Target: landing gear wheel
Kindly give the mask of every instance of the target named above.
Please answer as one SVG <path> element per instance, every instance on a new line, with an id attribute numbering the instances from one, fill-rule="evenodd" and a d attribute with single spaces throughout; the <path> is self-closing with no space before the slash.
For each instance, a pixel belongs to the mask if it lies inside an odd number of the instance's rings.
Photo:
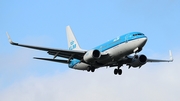
<path id="1" fill-rule="evenodd" d="M 87 69 L 87 72 L 90 72 L 91 70 L 89 66 Z"/>
<path id="2" fill-rule="evenodd" d="M 122 74 L 122 70 L 120 68 L 118 71 L 119 76 L 120 75 Z"/>
<path id="3" fill-rule="evenodd" d="M 93 72 L 95 71 L 95 68 L 93 67 L 88 67 L 87 71 L 90 72 L 90 71 Z"/>
<path id="4" fill-rule="evenodd" d="M 91 70 L 91 72 L 94 72 L 95 70 L 96 69 L 92 67 Z"/>
<path id="5" fill-rule="evenodd" d="M 114 74 L 117 75 L 118 71 L 118 69 L 114 69 Z"/>
<path id="6" fill-rule="evenodd" d="M 114 74 L 117 75 L 117 74 L 121 75 L 122 74 L 122 70 L 120 69 L 114 69 Z"/>

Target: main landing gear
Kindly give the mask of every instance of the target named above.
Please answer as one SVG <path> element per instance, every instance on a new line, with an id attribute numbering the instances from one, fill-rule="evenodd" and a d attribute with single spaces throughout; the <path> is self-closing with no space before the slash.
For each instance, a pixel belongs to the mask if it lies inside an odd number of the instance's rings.
<path id="1" fill-rule="evenodd" d="M 123 65 L 119 65 L 117 69 L 114 69 L 114 74 L 117 75 L 117 74 L 120 75 L 122 74 L 122 69 L 119 68 Z"/>
<path id="2" fill-rule="evenodd" d="M 87 70 L 89 73 L 90 71 L 93 72 L 95 71 L 95 68 L 94 67 L 89 67 Z"/>
<path id="3" fill-rule="evenodd" d="M 122 74 L 122 69 L 117 68 L 119 69 L 114 69 L 114 74 L 117 75 L 117 74 L 120 75 Z"/>

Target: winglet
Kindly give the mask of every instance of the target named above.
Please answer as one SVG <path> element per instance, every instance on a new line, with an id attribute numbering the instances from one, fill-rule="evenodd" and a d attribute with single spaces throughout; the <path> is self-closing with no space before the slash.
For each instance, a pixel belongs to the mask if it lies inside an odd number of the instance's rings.
<path id="1" fill-rule="evenodd" d="M 13 43 L 7 31 L 6 34 L 10 43 L 12 44 Z"/>
<path id="2" fill-rule="evenodd" d="M 11 39 L 9 34 L 8 33 L 7 31 L 6 34 L 10 43 L 10 44 L 14 45 L 18 45 L 18 43 L 14 43 Z"/>
<path id="3" fill-rule="evenodd" d="M 170 62 L 173 62 L 174 58 L 173 60 L 173 56 L 171 50 L 169 50 Z"/>

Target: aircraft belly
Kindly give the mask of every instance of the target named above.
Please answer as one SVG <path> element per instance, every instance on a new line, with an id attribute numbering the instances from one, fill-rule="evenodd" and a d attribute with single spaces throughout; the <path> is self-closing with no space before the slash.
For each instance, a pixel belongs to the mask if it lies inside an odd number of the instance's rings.
<path id="1" fill-rule="evenodd" d="M 81 62 L 77 64 L 73 67 L 73 69 L 82 70 L 87 70 L 87 68 L 91 65 Z"/>

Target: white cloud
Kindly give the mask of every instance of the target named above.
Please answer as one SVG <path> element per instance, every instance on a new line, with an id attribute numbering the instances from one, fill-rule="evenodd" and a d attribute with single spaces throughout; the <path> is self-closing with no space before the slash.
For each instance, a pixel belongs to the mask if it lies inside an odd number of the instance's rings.
<path id="1" fill-rule="evenodd" d="M 180 92 L 179 86 L 180 82 L 178 78 L 180 76 L 179 71 L 180 69 L 176 67 L 178 62 L 177 60 L 173 63 L 160 65 L 160 66 L 156 68 L 161 68 L 159 69 L 153 68 L 150 73 L 147 68 L 151 68 L 152 67 L 145 66 L 141 69 L 132 69 L 130 70 L 124 69 L 124 74 L 121 76 L 114 76 L 112 73 L 113 69 L 102 69 L 98 70 L 94 73 L 89 73 L 78 71 L 69 70 L 69 72 L 64 73 L 55 75 L 50 77 L 46 76 L 42 77 L 38 77 L 32 76 L 21 82 L 18 82 L 7 89 L 1 92 L 0 97 L 0 101 L 40 101 L 38 100 L 48 101 L 50 100 L 57 101 L 61 100 L 66 101 L 85 101 L 83 100 L 90 101 L 97 101 L 101 100 L 106 101 L 117 101 L 122 100 L 127 101 L 132 100 L 145 101 L 143 100 L 150 101 L 156 100 L 167 101 L 177 101 L 180 97 L 178 96 Z"/>
<path id="2" fill-rule="evenodd" d="M 102 68 L 93 73 L 88 73 L 84 71 L 80 71 L 70 70 L 66 72 L 52 75 L 51 76 L 45 75 L 47 76 L 31 76 L 26 78 L 22 81 L 17 82 L 0 92 L 0 101 L 51 101 L 73 101 L 71 100 L 78 101 L 97 101 L 101 100 L 106 101 L 117 101 L 121 100 L 126 101 L 132 100 L 139 101 L 159 101 L 157 100 L 166 101 L 175 101 L 180 100 L 180 95 L 179 97 L 180 89 L 179 87 L 180 83 L 179 77 L 180 75 L 180 68 L 178 68 L 179 61 L 178 58 L 179 55 L 177 55 L 174 62 L 172 63 L 151 64 L 143 66 L 141 69 L 128 69 L 124 67 L 122 69 L 124 70 L 122 76 L 117 76 L 113 75 L 113 69 L 108 69 Z"/>

